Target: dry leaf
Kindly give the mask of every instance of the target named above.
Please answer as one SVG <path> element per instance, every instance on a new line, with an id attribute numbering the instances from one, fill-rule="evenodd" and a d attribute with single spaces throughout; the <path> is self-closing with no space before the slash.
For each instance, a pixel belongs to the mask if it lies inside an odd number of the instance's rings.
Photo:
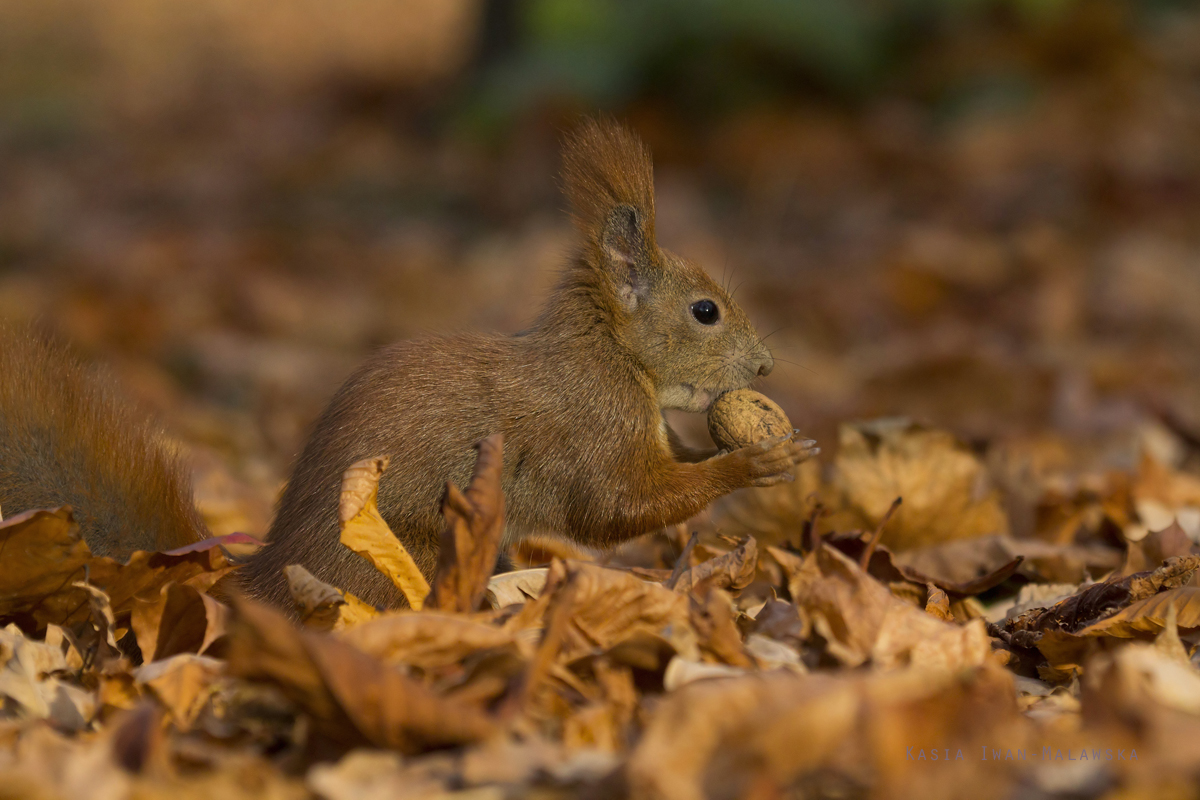
<path id="1" fill-rule="evenodd" d="M 89 592 L 75 585 L 84 579 L 107 596 L 118 627 L 132 610 L 135 597 L 157 594 L 162 586 L 173 581 L 205 591 L 233 568 L 215 542 L 204 549 L 190 549 L 177 554 L 134 552 L 125 564 L 109 558 L 93 556 L 82 540 L 68 508 L 54 510 L 35 510 L 12 517 L 0 524 L 0 548 L 6 555 L 0 562 L 0 621 L 27 613 L 42 626 L 50 623 L 62 625 L 87 620 L 91 616 Z"/>
<path id="2" fill-rule="evenodd" d="M 569 661 L 589 653 L 607 650 L 620 642 L 644 634 L 660 636 L 671 642 L 679 654 L 689 658 L 698 658 L 695 632 L 691 628 L 688 598 L 666 589 L 660 585 L 646 582 L 629 573 L 592 564 L 554 561 L 549 569 L 545 590 L 536 603 L 531 603 L 509 623 L 510 629 L 516 630 L 538 624 L 549 603 L 571 583 L 574 593 L 573 610 L 564 635 L 561 660 Z"/>
<path id="3" fill-rule="evenodd" d="M 962 626 L 943 622 L 896 598 L 880 583 L 861 570 L 859 566 L 834 548 L 825 545 L 798 565 L 791 558 L 786 566 L 791 573 L 789 588 L 796 603 L 810 615 L 828 640 L 831 653 L 851 667 L 870 659 L 875 665 L 885 668 L 908 664 L 937 669 L 955 669 L 981 664 L 991 650 L 983 622 L 979 619 Z M 785 555 L 772 550 L 777 558 Z"/>
<path id="4" fill-rule="evenodd" d="M 1144 634 L 1157 634 L 1163 630 L 1172 614 L 1176 615 L 1178 627 L 1190 631 L 1200 629 L 1200 587 L 1184 586 L 1166 590 L 1145 599 L 1134 602 L 1117 612 L 1076 632 L 1076 636 L 1106 636 L 1120 638 L 1129 638 Z"/>
<path id="5" fill-rule="evenodd" d="M 953 622 L 954 618 L 950 611 L 950 605 L 949 598 L 945 592 L 932 583 L 927 584 L 928 597 L 925 607 L 926 612 L 939 619 L 948 622 Z"/>
<path id="6" fill-rule="evenodd" d="M 131 625 L 145 662 L 149 662 L 182 653 L 203 653 L 225 635 L 229 612 L 228 607 L 211 597 L 189 586 L 172 583 L 162 587 L 157 598 L 136 601 L 131 616 Z"/>
<path id="7" fill-rule="evenodd" d="M 799 674 L 778 672 L 696 681 L 670 693 L 656 708 L 627 767 L 632 797 L 677 800 L 746 797 L 755 786 L 780 793 L 809 773 L 840 775 L 853 785 L 856 776 L 873 775 L 890 797 L 951 797 L 947 787 L 963 788 L 952 778 L 988 776 L 994 789 L 1000 790 L 1013 779 L 995 780 L 1005 775 L 1003 762 L 978 762 L 979 743 L 1021 741 L 1024 728 L 1018 714 L 1011 676 L 991 664 L 962 673 L 930 673 L 916 669 L 887 674 Z M 948 762 L 933 775 L 926 764 L 906 758 L 929 740 L 953 754 L 960 749 L 976 755 L 972 764 L 963 759 Z"/>
<path id="8" fill-rule="evenodd" d="M 340 630 L 377 617 L 378 611 L 352 594 L 345 592 L 318 579 L 300 565 L 289 565 L 282 569 L 288 582 L 289 592 L 300 612 L 301 622 L 307 627 L 317 630 Z"/>
<path id="9" fill-rule="evenodd" d="M 385 614 L 341 632 L 338 637 L 365 653 L 390 664 L 402 664 L 429 669 L 455 664 L 480 651 L 515 647 L 516 641 L 512 633 L 461 616 L 434 612 L 402 612 Z"/>
<path id="10" fill-rule="evenodd" d="M 732 666 L 722 663 L 713 663 L 705 661 L 694 661 L 675 656 L 668 664 L 663 677 L 663 690 L 671 693 L 687 684 L 702 680 L 740 676 L 748 673 L 747 668 Z"/>
<path id="11" fill-rule="evenodd" d="M 476 706 L 441 697 L 397 669 L 328 634 L 294 628 L 281 613 L 243 599 L 236 604 L 230 642 L 228 668 L 232 676 L 272 682 L 313 717 L 319 731 L 334 740 L 348 744 L 366 742 L 411 753 L 435 747 L 456 745 L 479 741 L 496 731 L 496 722 Z"/>
<path id="12" fill-rule="evenodd" d="M 364 749 L 351 751 L 335 764 L 317 764 L 309 771 L 306 782 L 311 791 L 323 800 L 391 800 L 395 798 L 445 796 L 449 776 L 429 775 L 406 769 L 402 757 L 395 753 Z"/>
<path id="13" fill-rule="evenodd" d="M 752 536 L 748 536 L 738 547 L 731 551 L 704 561 L 683 571 L 673 587 L 676 592 L 687 593 L 697 586 L 705 583 L 718 589 L 742 590 L 754 580 L 757 570 L 757 542 Z"/>
<path id="14" fill-rule="evenodd" d="M 894 562 L 905 574 L 934 582 L 947 591 L 963 595 L 993 587 L 997 577 L 1018 573 L 1038 582 L 1075 583 L 1107 573 L 1121 564 L 1121 552 L 1106 544 L 1070 545 L 1053 544 L 1029 539 L 1016 539 L 1006 536 L 983 536 L 973 539 L 947 542 L 893 554 Z"/>
<path id="15" fill-rule="evenodd" d="M 0 631 L 0 696 L 9 700 L 2 705 L 13 708 L 18 717 L 49 719 L 61 730 L 82 730 L 91 722 L 96 710 L 96 702 L 91 693 L 60 679 L 56 675 L 67 671 L 67 663 L 61 647 L 27 639 L 13 624 Z"/>
<path id="16" fill-rule="evenodd" d="M 528 569 L 498 574 L 490 578 L 487 585 L 487 598 L 492 608 L 497 609 L 526 602 L 540 595 L 546 584 L 547 568 L 542 568 Z"/>
<path id="17" fill-rule="evenodd" d="M 377 506 L 378 483 L 389 463 L 389 457 L 383 456 L 360 460 L 344 472 L 339 505 L 340 542 L 369 561 L 381 572 L 385 574 L 402 593 L 412 607 L 419 610 L 430 592 L 429 584 L 411 556 L 379 513 Z"/>
<path id="18" fill-rule="evenodd" d="M 224 674 L 225 666 L 223 661 L 190 653 L 182 653 L 144 665 L 133 672 L 137 683 L 147 687 L 168 711 L 173 721 L 184 730 L 190 728 L 214 690 L 215 684 Z"/>
<path id="19" fill-rule="evenodd" d="M 84 577 L 86 567 L 93 559 L 90 551 L 81 538 L 69 508 L 61 508 L 54 510 L 34 510 L 11 517 L 0 523 L 0 550 L 5 554 L 0 563 L 0 620 L 9 619 L 20 613 L 30 613 L 43 624 L 50 621 L 59 624 L 87 618 L 86 597 L 80 592 L 65 592 L 63 587 L 68 587 Z"/>
<path id="20" fill-rule="evenodd" d="M 849 507 L 859 511 L 868 529 L 877 526 L 898 496 L 904 501 L 884 532 L 883 543 L 898 551 L 949 540 L 1008 533 L 1008 525 L 997 491 L 991 487 L 984 464 L 947 432 L 926 430 L 906 421 L 885 420 L 857 425 L 843 425 L 840 430 L 835 482 Z"/>
<path id="21" fill-rule="evenodd" d="M 478 610 L 495 567 L 504 528 L 504 497 L 501 487 L 503 467 L 503 436 L 495 433 L 478 443 L 478 455 L 470 483 L 465 493 L 448 481 L 442 511 L 446 525 L 441 538 L 433 605 L 443 611 L 471 612 Z"/>
<path id="22" fill-rule="evenodd" d="M 690 604 L 690 620 L 696 632 L 702 652 L 718 662 L 741 668 L 749 668 L 755 666 L 754 660 L 746 654 L 741 637 L 734 621 L 734 610 L 730 596 L 718 588 L 711 588 L 702 599 L 693 597 Z"/>
<path id="23" fill-rule="evenodd" d="M 1189 662 L 1176 660 L 1148 643 L 1134 643 L 1110 653 L 1099 653 L 1087 661 L 1084 680 L 1085 686 L 1091 690 L 1089 700 L 1101 694 L 1105 705 L 1138 710 L 1143 714 L 1148 711 L 1147 706 L 1155 705 L 1193 715 L 1200 715 L 1200 672 Z"/>

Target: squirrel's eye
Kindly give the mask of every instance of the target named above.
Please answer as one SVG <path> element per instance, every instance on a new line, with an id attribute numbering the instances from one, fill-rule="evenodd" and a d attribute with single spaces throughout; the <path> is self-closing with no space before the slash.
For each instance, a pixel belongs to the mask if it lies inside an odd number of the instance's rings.
<path id="1" fill-rule="evenodd" d="M 691 305 L 691 311 L 695 319 L 702 324 L 707 325 L 713 325 L 719 320 L 719 311 L 717 305 L 711 300 L 705 299 L 696 302 Z"/>

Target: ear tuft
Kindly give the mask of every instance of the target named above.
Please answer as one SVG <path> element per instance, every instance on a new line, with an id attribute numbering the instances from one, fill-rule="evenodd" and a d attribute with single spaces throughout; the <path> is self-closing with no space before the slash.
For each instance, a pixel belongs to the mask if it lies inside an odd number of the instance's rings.
<path id="1" fill-rule="evenodd" d="M 652 161 L 648 147 L 627 128 L 611 120 L 589 119 L 567 137 L 564 150 L 563 182 L 576 225 L 592 246 L 609 250 L 622 239 L 627 247 L 646 247 L 654 242 L 654 194 Z M 617 251 L 609 256 L 630 258 L 635 250 Z"/>

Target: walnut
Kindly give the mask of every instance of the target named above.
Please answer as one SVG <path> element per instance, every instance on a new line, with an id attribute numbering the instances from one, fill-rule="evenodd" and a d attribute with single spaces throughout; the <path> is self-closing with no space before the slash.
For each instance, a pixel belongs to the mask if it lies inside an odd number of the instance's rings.
<path id="1" fill-rule="evenodd" d="M 773 437 L 784 436 L 792 433 L 792 425 L 780 407 L 761 393 L 748 389 L 738 389 L 724 394 L 717 398 L 710 408 L 708 414 L 708 429 L 713 440 L 720 448 L 732 451 Z"/>

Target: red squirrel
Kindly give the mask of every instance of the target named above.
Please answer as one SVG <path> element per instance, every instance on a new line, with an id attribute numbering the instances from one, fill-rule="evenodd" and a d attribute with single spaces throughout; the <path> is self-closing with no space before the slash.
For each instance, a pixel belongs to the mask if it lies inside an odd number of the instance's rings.
<path id="1" fill-rule="evenodd" d="M 403 605 L 403 597 L 383 574 L 339 542 L 338 499 L 343 471 L 359 459 L 389 454 L 392 465 L 379 484 L 379 512 L 429 578 L 437 563 L 441 499 L 447 480 L 466 485 L 475 459 L 474 444 L 495 432 L 505 436 L 504 487 L 508 538 L 550 532 L 592 547 L 607 547 L 688 518 L 731 490 L 788 481 L 793 467 L 816 452 L 813 441 L 787 436 L 732 451 L 697 451 L 683 445 L 664 420 L 663 409 L 705 412 L 716 397 L 771 372 L 772 356 L 737 303 L 699 267 L 658 247 L 655 240 L 653 173 L 649 150 L 636 136 L 616 123 L 588 121 L 566 139 L 563 180 L 578 236 L 578 247 L 533 326 L 516 336 L 465 334 L 408 340 L 380 350 L 347 380 L 320 416 L 285 488 L 266 545 L 240 570 L 242 590 L 284 607 L 290 606 L 283 566 L 301 564 L 319 578 L 382 608 Z M 102 552 L 186 543 L 204 535 L 175 464 L 145 425 L 114 406 L 107 394 L 96 392 L 40 414 L 21 398 L 22 385 L 51 395 L 80 377 L 76 368 L 57 367 L 50 354 L 31 351 L 0 367 L 0 507 L 6 512 L 70 501 L 83 521 L 84 536 Z M 75 466 L 63 471 L 46 467 L 60 457 Z M 127 505 L 132 515 L 123 525 L 119 512 Z"/>

